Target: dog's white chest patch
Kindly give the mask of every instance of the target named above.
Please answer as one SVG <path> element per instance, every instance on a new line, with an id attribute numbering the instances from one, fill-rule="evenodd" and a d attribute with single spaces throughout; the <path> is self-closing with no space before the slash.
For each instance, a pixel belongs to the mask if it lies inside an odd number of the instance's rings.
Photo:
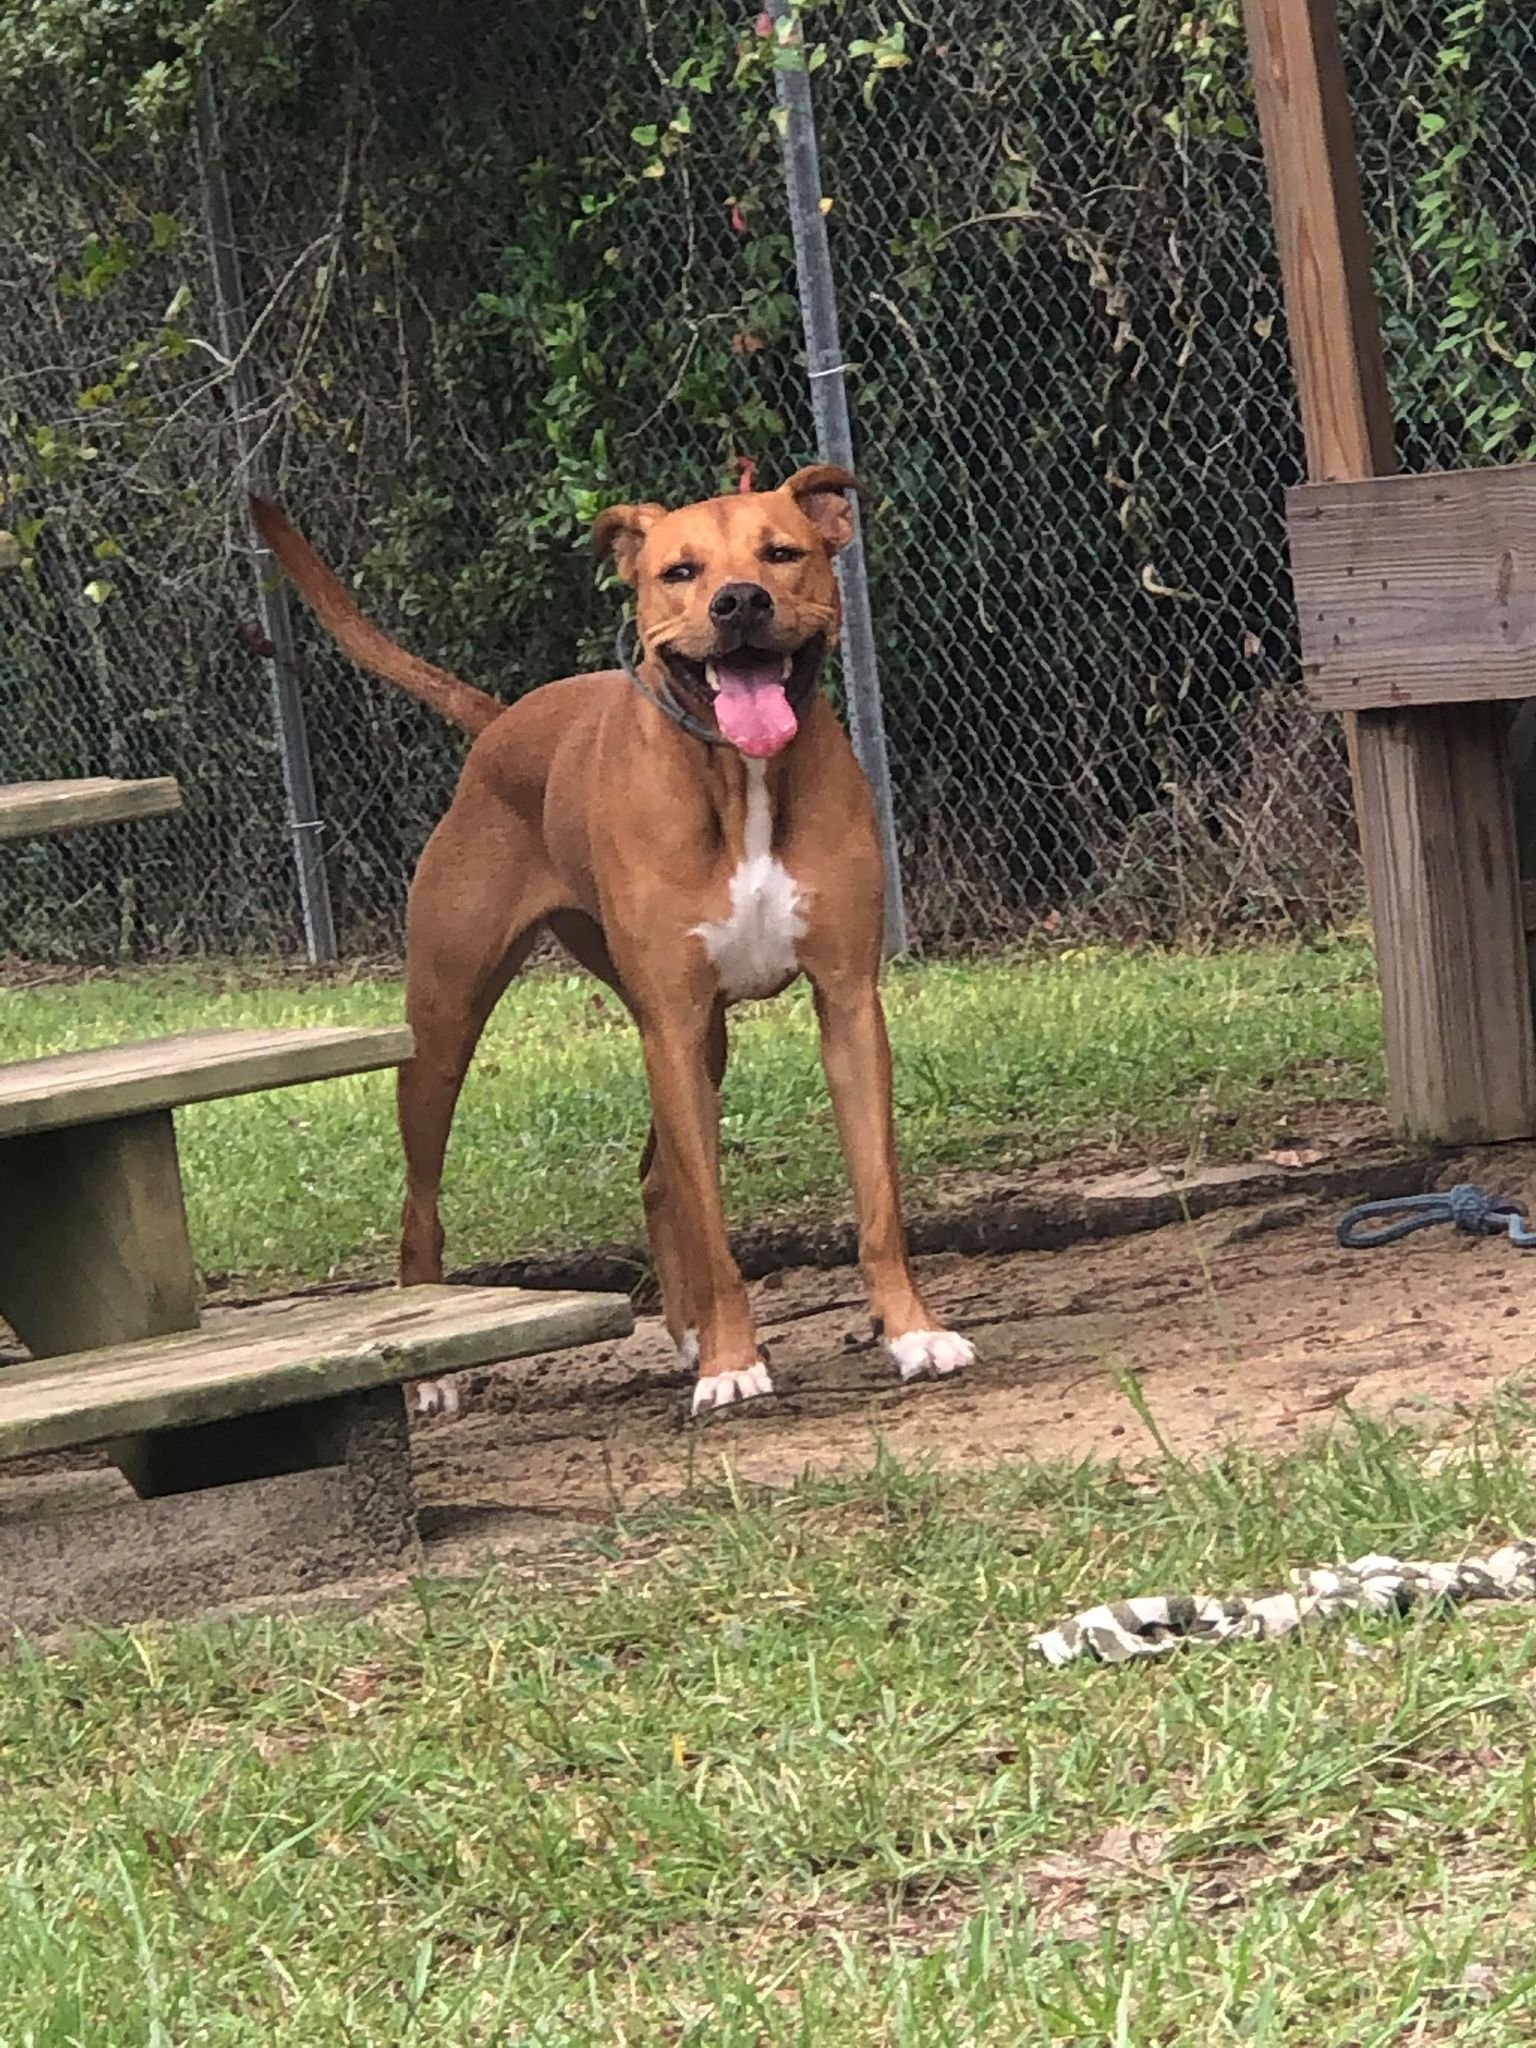
<path id="1" fill-rule="evenodd" d="M 772 816 L 763 761 L 746 762 L 749 783 L 743 854 L 730 880 L 730 912 L 725 918 L 693 926 L 693 935 L 701 939 L 717 972 L 722 993 L 731 1001 L 776 994 L 798 971 L 797 942 L 808 928 L 803 912 L 806 894 L 772 852 Z"/>

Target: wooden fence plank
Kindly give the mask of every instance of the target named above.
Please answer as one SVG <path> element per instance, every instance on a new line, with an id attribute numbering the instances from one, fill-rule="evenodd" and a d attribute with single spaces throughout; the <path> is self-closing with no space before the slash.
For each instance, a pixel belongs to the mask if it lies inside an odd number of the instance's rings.
<path id="1" fill-rule="evenodd" d="M 1299 487 L 1288 494 L 1288 523 L 1306 682 L 1314 703 L 1337 710 L 1492 701 L 1536 695 L 1536 464 Z"/>

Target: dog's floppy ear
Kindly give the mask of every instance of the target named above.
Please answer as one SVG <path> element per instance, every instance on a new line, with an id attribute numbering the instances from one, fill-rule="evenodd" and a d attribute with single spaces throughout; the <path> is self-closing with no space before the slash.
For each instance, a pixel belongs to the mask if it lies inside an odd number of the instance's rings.
<path id="1" fill-rule="evenodd" d="M 665 513 L 666 508 L 654 502 L 610 507 L 599 516 L 593 530 L 593 548 L 600 559 L 611 555 L 617 575 L 627 583 L 633 583 L 637 558 L 647 532 Z"/>
<path id="2" fill-rule="evenodd" d="M 830 553 L 835 553 L 850 542 L 854 533 L 854 515 L 848 494 L 858 489 L 857 480 L 848 470 L 836 465 L 821 464 L 804 468 L 797 472 L 781 487 L 816 529 Z"/>

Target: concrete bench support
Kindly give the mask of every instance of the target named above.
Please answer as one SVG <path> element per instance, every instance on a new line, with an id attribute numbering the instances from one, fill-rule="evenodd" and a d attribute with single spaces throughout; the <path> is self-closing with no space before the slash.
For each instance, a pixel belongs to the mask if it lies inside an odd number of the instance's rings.
<path id="1" fill-rule="evenodd" d="M 0 1374 L 0 1460 L 89 1445 L 107 1445 L 141 1499 L 127 1500 L 119 1481 L 104 1474 L 90 1506 L 62 1516 L 45 1490 L 0 1504 L 0 1620 L 32 1629 L 87 1615 L 98 1621 L 193 1611 L 217 1601 L 282 1592 L 366 1571 L 398 1570 L 414 1557 L 417 1543 L 403 1382 L 628 1333 L 634 1320 L 626 1297 L 484 1288 L 424 1287 L 335 1301 L 301 1302 L 229 1317 L 221 1325 L 13 1367 Z"/>

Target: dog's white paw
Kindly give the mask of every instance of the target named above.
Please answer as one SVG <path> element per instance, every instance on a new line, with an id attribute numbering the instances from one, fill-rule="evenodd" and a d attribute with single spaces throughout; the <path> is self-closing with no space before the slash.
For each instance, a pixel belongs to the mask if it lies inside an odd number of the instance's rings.
<path id="1" fill-rule="evenodd" d="M 696 1328 L 690 1328 L 685 1331 L 683 1338 L 677 1347 L 677 1356 L 679 1367 L 689 1371 L 697 1371 L 700 1354 L 699 1335 Z"/>
<path id="2" fill-rule="evenodd" d="M 975 1357 L 974 1345 L 957 1333 L 941 1330 L 913 1331 L 888 1342 L 886 1349 L 896 1365 L 903 1382 L 930 1376 L 938 1377 L 949 1376 L 972 1364 Z"/>
<path id="3" fill-rule="evenodd" d="M 460 1396 L 457 1382 L 452 1378 L 418 1380 L 411 1385 L 409 1404 L 410 1412 L 417 1417 L 452 1419 L 460 1413 Z"/>
<path id="4" fill-rule="evenodd" d="M 691 1413 L 696 1416 L 706 1410 L 718 1408 L 772 1394 L 774 1389 L 766 1366 L 760 1362 L 747 1371 L 732 1371 L 702 1378 L 695 1384 Z"/>

